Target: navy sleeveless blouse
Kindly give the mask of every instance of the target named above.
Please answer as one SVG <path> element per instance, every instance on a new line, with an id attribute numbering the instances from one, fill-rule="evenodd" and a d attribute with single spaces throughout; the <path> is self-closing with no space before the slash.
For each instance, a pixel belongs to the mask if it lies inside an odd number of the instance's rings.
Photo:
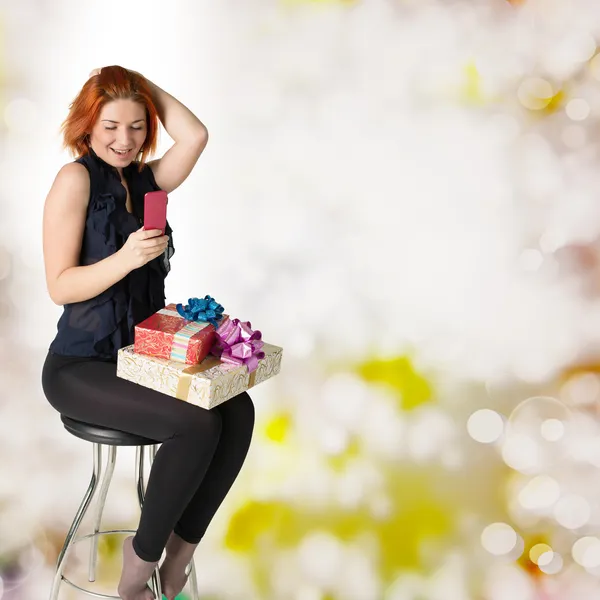
<path id="1" fill-rule="evenodd" d="M 165 234 L 169 236 L 168 246 L 163 254 L 138 268 L 97 296 L 88 300 L 65 305 L 57 326 L 57 334 L 49 348 L 52 353 L 66 356 L 93 357 L 116 362 L 117 350 L 134 342 L 134 326 L 165 306 L 164 281 L 170 270 L 170 259 L 174 253 L 172 229 L 167 221 Z M 123 168 L 123 174 L 128 186 L 134 213 L 128 212 L 126 205 L 127 195 L 116 168 L 105 162 L 90 148 L 89 153 L 75 161 L 85 165 L 90 177 L 90 194 L 80 255 L 79 265 L 84 266 L 93 264 L 117 252 L 127 240 L 128 236 L 142 226 L 144 215 L 144 194 L 150 191 L 160 190 L 148 165 L 139 173 L 139 162 L 133 162 Z"/>

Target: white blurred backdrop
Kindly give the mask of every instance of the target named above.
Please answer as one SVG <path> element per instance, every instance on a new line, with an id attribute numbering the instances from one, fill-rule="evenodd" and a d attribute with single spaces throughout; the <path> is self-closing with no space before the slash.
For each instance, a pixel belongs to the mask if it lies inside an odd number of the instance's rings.
<path id="1" fill-rule="evenodd" d="M 600 563 L 597 420 L 600 325 L 598 243 L 600 227 L 598 132 L 600 124 L 600 5 L 592 1 L 420 0 L 192 2 L 40 2 L 0 3 L 4 52 L 0 63 L 0 362 L 0 599 L 29 600 L 47 596 L 56 557 L 92 469 L 90 447 L 68 435 L 42 393 L 39 374 L 61 310 L 47 296 L 42 251 L 42 210 L 57 169 L 73 158 L 61 149 L 59 126 L 91 69 L 114 64 L 137 70 L 188 106 L 209 128 L 210 141 L 190 178 L 170 196 L 168 216 L 176 249 L 167 283 L 167 302 L 182 302 L 209 294 L 284 350 L 282 374 L 252 391 L 258 418 L 255 439 L 243 471 L 195 554 L 201 591 L 205 598 L 312 600 L 579 600 L 597 594 Z M 107 525 L 136 526 L 132 454 L 123 451 L 106 512 Z M 97 585 L 113 590 L 119 568 L 117 543 L 100 547 L 107 568 Z M 163 128 L 157 156 L 172 143 Z M 71 566 L 80 576 L 85 570 L 85 557 Z"/>

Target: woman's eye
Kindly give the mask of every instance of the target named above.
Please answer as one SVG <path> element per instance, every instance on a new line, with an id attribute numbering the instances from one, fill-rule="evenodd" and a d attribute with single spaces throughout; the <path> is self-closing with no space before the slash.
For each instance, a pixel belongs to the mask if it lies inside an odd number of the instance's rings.
<path id="1" fill-rule="evenodd" d="M 132 127 L 132 129 L 137 131 L 142 130 L 142 127 Z"/>
<path id="2" fill-rule="evenodd" d="M 106 130 L 114 130 L 117 128 L 115 127 L 105 127 Z"/>

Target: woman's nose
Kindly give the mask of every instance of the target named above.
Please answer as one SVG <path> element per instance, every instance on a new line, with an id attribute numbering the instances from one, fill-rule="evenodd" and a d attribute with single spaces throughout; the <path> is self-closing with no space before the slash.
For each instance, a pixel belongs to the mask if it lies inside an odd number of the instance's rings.
<path id="1" fill-rule="evenodd" d="M 117 136 L 117 142 L 119 146 L 128 148 L 130 144 L 132 137 L 128 132 L 120 132 Z"/>

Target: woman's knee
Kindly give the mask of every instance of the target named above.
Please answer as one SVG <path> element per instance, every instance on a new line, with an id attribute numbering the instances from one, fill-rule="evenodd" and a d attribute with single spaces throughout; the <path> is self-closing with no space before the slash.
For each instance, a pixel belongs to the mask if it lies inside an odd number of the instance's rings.
<path id="1" fill-rule="evenodd" d="M 192 410 L 189 411 L 178 420 L 177 427 L 177 434 L 190 437 L 200 442 L 212 439 L 218 440 L 220 436 L 222 428 L 222 417 L 217 411 L 209 410 L 195 406 L 191 406 Z"/>
<path id="2" fill-rule="evenodd" d="M 251 430 L 253 429 L 255 420 L 255 409 L 254 404 L 250 396 L 247 392 L 242 392 L 219 406 L 223 419 L 230 421 L 234 421 L 238 424 L 242 425 Z"/>
<path id="3" fill-rule="evenodd" d="M 255 416 L 255 407 L 253 402 L 250 396 L 247 392 L 244 392 L 238 396 L 239 400 L 239 404 L 241 408 L 239 410 L 242 416 L 248 422 L 254 424 Z"/>

